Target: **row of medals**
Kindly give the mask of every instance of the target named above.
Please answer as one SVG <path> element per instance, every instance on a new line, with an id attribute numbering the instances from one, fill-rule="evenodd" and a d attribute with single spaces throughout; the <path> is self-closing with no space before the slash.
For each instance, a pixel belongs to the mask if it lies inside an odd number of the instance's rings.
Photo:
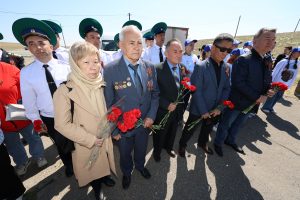
<path id="1" fill-rule="evenodd" d="M 125 81 L 118 83 L 120 82 L 115 82 L 115 86 L 113 87 L 117 90 L 120 89 L 124 89 L 128 87 L 131 87 L 132 83 L 130 81 L 130 77 L 127 77 L 127 81 Z"/>

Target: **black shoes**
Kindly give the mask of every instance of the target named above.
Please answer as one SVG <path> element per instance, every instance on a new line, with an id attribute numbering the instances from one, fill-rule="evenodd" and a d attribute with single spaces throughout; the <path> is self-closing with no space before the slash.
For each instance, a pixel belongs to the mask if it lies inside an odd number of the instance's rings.
<path id="1" fill-rule="evenodd" d="M 184 147 L 179 147 L 178 152 L 179 156 L 185 158 L 185 156 L 186 148 Z"/>
<path id="2" fill-rule="evenodd" d="M 203 145 L 199 145 L 198 143 L 198 147 L 199 147 L 207 154 L 213 155 L 213 151 L 207 144 Z"/>
<path id="3" fill-rule="evenodd" d="M 115 181 L 110 177 L 112 176 L 106 176 L 102 178 L 103 183 L 107 186 L 109 187 L 113 187 L 115 185 Z"/>
<path id="4" fill-rule="evenodd" d="M 151 175 L 147 168 L 142 169 L 144 170 L 139 170 L 139 171 L 144 178 L 146 179 L 150 179 L 151 177 Z"/>
<path id="5" fill-rule="evenodd" d="M 214 145 L 214 149 L 218 156 L 223 157 L 223 152 L 222 147 L 215 144 Z"/>
<path id="6" fill-rule="evenodd" d="M 122 183 L 123 190 L 124 189 L 128 189 L 130 185 L 131 181 L 131 176 L 123 176 Z"/>
<path id="7" fill-rule="evenodd" d="M 225 141 L 224 144 L 225 144 L 233 148 L 235 151 L 244 155 L 246 155 L 242 148 L 240 147 L 236 144 L 231 144 Z"/>
<path id="8" fill-rule="evenodd" d="M 175 158 L 176 155 L 174 151 L 172 150 L 168 150 L 166 151 L 169 156 L 173 158 Z"/>

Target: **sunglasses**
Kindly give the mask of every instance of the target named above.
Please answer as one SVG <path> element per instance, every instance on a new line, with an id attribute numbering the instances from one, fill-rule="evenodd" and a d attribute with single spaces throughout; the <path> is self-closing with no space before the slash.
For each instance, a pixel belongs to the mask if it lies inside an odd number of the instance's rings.
<path id="1" fill-rule="evenodd" d="M 232 51 L 232 49 L 231 48 L 227 48 L 219 46 L 216 44 L 213 45 L 215 46 L 221 51 L 219 52 L 224 52 L 231 53 Z"/>

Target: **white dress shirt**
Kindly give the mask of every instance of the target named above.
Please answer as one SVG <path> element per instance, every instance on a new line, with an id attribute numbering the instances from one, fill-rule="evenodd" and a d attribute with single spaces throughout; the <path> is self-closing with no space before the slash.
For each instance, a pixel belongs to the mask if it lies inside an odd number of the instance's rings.
<path id="1" fill-rule="evenodd" d="M 142 59 L 146 61 L 148 61 L 153 64 L 155 65 L 160 63 L 159 53 L 160 49 L 160 47 L 158 45 L 154 44 L 153 46 L 146 49 L 142 55 Z M 165 60 L 165 47 L 163 44 L 162 49 L 163 60 Z"/>
<path id="2" fill-rule="evenodd" d="M 102 61 L 104 66 L 109 63 L 113 61 L 112 55 L 105 51 L 101 49 L 99 49 L 101 61 Z"/>
<path id="3" fill-rule="evenodd" d="M 200 63 L 200 62 L 196 55 L 194 54 L 189 55 L 185 54 L 182 57 L 182 64 L 186 66 L 187 70 L 190 72 L 190 76 L 193 73 L 194 69 L 194 67 L 195 65 Z"/>
<path id="4" fill-rule="evenodd" d="M 62 61 L 66 63 L 67 64 L 69 64 L 69 50 L 63 47 L 60 47 L 55 50 L 57 58 L 57 59 Z"/>
<path id="5" fill-rule="evenodd" d="M 121 58 L 123 54 L 122 50 L 120 48 L 119 50 L 113 53 L 112 56 L 113 60 L 116 60 Z"/>
<path id="6" fill-rule="evenodd" d="M 281 82 L 287 85 L 289 89 L 292 86 L 297 77 L 298 72 L 300 67 L 300 63 L 298 60 L 297 65 L 297 69 L 294 69 L 295 60 L 290 60 L 289 64 L 289 68 L 288 69 L 293 73 L 293 77 L 289 80 L 286 82 L 281 79 L 281 74 L 282 72 L 285 68 L 288 62 L 288 60 L 286 59 L 284 59 L 277 63 L 277 64 L 274 69 L 272 73 L 272 82 Z"/>
<path id="7" fill-rule="evenodd" d="M 48 84 L 46 79 L 45 68 L 43 67 L 44 63 L 40 62 L 39 60 L 35 60 L 34 62 L 27 66 L 22 69 L 20 75 L 20 83 L 22 98 L 22 102 L 25 108 L 27 118 L 33 121 L 39 119 L 41 115 L 45 117 L 54 117 L 53 101 Z M 67 80 L 67 77 L 70 72 L 70 66 L 59 60 L 53 58 L 52 60 L 45 64 L 49 65 L 48 69 L 50 72 L 54 80 L 57 87 L 63 82 Z"/>

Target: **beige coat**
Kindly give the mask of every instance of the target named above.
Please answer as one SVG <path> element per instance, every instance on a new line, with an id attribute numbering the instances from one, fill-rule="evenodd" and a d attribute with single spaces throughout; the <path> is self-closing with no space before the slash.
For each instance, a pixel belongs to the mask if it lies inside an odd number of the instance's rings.
<path id="1" fill-rule="evenodd" d="M 74 172 L 75 175 L 80 187 L 86 185 L 96 179 L 109 175 L 111 171 L 116 174 L 112 142 L 111 137 L 105 140 L 100 150 L 98 159 L 90 169 L 86 166 L 96 138 L 96 133 L 98 133 L 100 129 L 100 118 L 92 114 L 92 107 L 84 96 L 83 92 L 81 92 L 71 80 L 64 85 L 61 85 L 54 94 L 53 98 L 55 115 L 55 129 L 68 138 L 73 141 L 75 145 L 75 149 L 72 153 L 72 157 Z M 74 102 L 74 110 L 73 123 L 71 123 L 70 100 L 71 98 Z M 100 91 L 103 96 L 103 90 L 101 87 Z M 70 92 L 67 87 L 72 88 Z"/>

